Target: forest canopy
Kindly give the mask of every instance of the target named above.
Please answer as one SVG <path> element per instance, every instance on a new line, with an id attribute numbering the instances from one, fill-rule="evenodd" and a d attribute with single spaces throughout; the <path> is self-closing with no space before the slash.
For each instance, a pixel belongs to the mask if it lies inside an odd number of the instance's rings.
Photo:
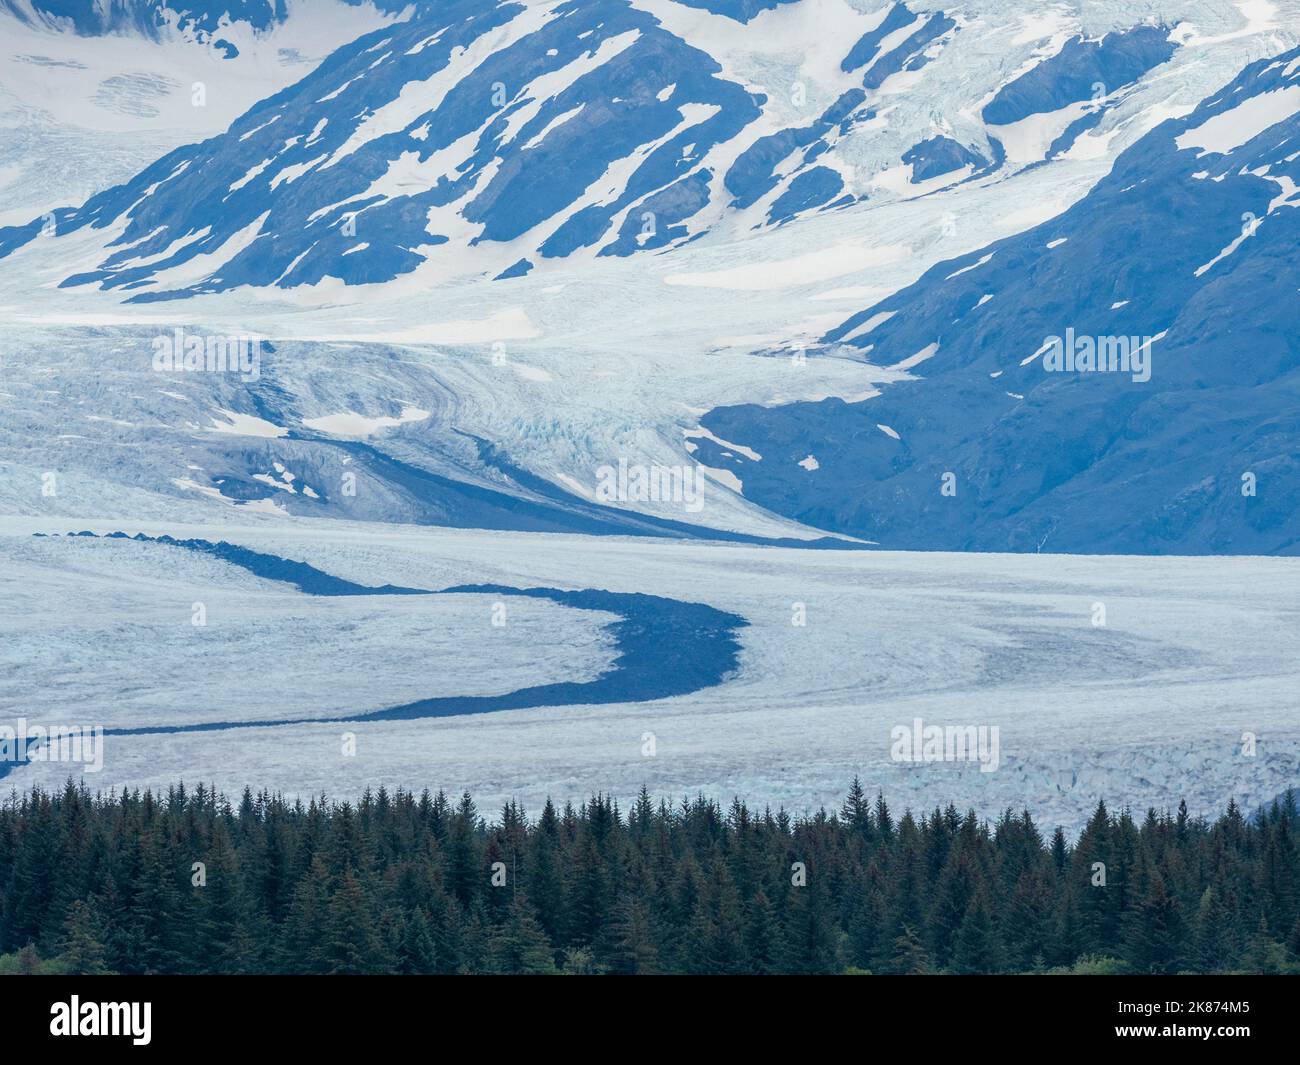
<path id="1" fill-rule="evenodd" d="M 627 809 L 599 794 L 580 807 L 546 805 L 534 818 L 510 802 L 489 823 L 469 795 L 369 792 L 356 804 L 319 798 L 305 803 L 247 791 L 235 806 L 206 787 L 94 796 L 82 787 L 14 794 L 0 808 L 0 972 L 125 973 L 1016 973 L 1300 972 L 1299 858 L 1296 803 L 1290 794 L 1249 820 L 1232 804 L 1214 821 L 1152 810 L 1139 819 L 1100 803 L 1077 840 L 1042 832 L 1027 812 L 1007 812 L 991 824 L 953 807 L 897 814 L 854 781 L 840 809 L 801 816 L 700 799 L 657 803 L 644 791 Z"/>

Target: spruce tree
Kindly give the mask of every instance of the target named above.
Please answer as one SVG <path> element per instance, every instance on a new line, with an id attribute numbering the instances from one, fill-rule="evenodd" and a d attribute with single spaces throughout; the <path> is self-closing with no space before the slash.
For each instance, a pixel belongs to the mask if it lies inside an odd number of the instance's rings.
<path id="1" fill-rule="evenodd" d="M 659 953 L 648 908 L 640 898 L 634 895 L 628 895 L 621 900 L 616 909 L 610 961 L 610 972 L 624 975 L 638 975 L 653 974 L 659 971 Z"/>
<path id="2" fill-rule="evenodd" d="M 76 899 L 69 906 L 64 926 L 61 961 L 68 973 L 78 975 L 103 975 L 110 972 L 105 963 L 105 949 L 102 941 L 101 921 L 97 912 L 82 899 Z"/>
<path id="3" fill-rule="evenodd" d="M 385 971 L 384 956 L 374 914 L 361 884 L 351 868 L 344 870 L 329 902 L 320 950 L 326 974 L 365 974 Z"/>
<path id="4" fill-rule="evenodd" d="M 488 950 L 490 971 L 502 974 L 543 975 L 556 973 L 556 969 L 553 949 L 524 898 L 516 896 L 509 906 L 507 918 L 491 935 Z"/>
<path id="5" fill-rule="evenodd" d="M 1147 891 L 1127 921 L 1127 943 L 1126 958 L 1136 972 L 1162 974 L 1177 972 L 1181 960 L 1182 922 L 1177 900 L 1169 894 L 1161 876 L 1154 874 L 1149 879 Z"/>
<path id="6" fill-rule="evenodd" d="M 981 891 L 972 898 L 956 936 L 951 967 L 957 974 L 994 974 L 1002 971 L 1004 955 L 996 934 L 985 896 Z"/>

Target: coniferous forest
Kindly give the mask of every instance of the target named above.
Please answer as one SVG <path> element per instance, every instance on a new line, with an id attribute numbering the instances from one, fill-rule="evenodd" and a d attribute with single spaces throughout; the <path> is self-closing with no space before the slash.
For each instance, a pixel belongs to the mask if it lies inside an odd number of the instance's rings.
<path id="1" fill-rule="evenodd" d="M 644 791 L 628 810 L 598 795 L 581 808 L 547 806 L 534 818 L 512 803 L 488 821 L 469 797 L 378 791 L 353 804 L 319 799 L 305 804 L 246 792 L 236 807 L 204 787 L 103 797 L 69 784 L 61 793 L 14 794 L 0 809 L 0 973 L 873 973 L 1300 973 L 1300 859 L 1296 805 L 1291 795 L 1250 820 L 1232 805 L 1213 822 L 1188 817 L 1186 809 L 1137 817 L 1099 805 L 1076 841 L 1040 830 L 1028 813 L 1007 813 L 991 824 L 949 806 L 921 815 L 895 811 L 854 782 L 840 810 L 801 817 L 708 800 L 656 804 Z"/>

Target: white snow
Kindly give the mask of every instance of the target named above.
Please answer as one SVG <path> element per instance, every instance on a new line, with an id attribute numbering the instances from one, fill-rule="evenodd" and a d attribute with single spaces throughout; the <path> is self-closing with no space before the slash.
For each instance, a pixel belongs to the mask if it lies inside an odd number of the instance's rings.
<path id="1" fill-rule="evenodd" d="M 753 263 L 722 270 L 697 273 L 673 273 L 664 278 L 665 284 L 746 291 L 765 291 L 800 286 L 899 261 L 909 255 L 910 249 L 901 245 L 874 247 L 864 245 L 840 244 L 781 261 Z"/>
<path id="2" fill-rule="evenodd" d="M 287 435 L 287 429 L 255 416 L 219 408 L 218 412 L 225 420 L 224 422 L 213 416 L 208 431 L 231 435 L 275 438 Z"/>
<path id="3" fill-rule="evenodd" d="M 585 107 L 585 103 L 579 103 L 577 106 L 555 117 L 545 127 L 532 137 L 523 145 L 521 150 L 530 150 L 540 145 L 556 129 L 581 113 Z"/>
<path id="4" fill-rule="evenodd" d="M 1290 117 L 1300 110 L 1300 86 L 1288 86 L 1251 97 L 1234 107 L 1213 116 L 1201 125 L 1188 130 L 1178 136 L 1174 141 L 1179 149 L 1199 148 L 1198 157 L 1211 153 L 1226 154 L 1246 143 L 1270 127 Z"/>
<path id="5" fill-rule="evenodd" d="M 725 449 L 739 454 L 752 461 L 761 461 L 762 456 L 748 447 L 730 442 L 719 437 L 704 427 L 697 427 L 693 429 L 684 430 L 683 435 L 687 440 L 702 439 L 707 439 Z"/>
<path id="6" fill-rule="evenodd" d="M 398 417 L 380 416 L 366 416 L 353 411 L 346 411 L 302 420 L 308 428 L 334 436 L 348 438 L 367 438 L 387 429 L 428 419 L 432 412 L 414 407 L 404 407 Z"/>
<path id="7" fill-rule="evenodd" d="M 229 237 L 216 250 L 199 254 L 175 266 L 158 271 L 153 274 L 154 287 L 161 289 L 177 288 L 196 283 L 213 275 L 224 265 L 253 243 L 261 233 L 262 227 L 270 211 L 263 213 L 246 226 Z"/>
<path id="8" fill-rule="evenodd" d="M 1002 126 L 989 126 L 991 133 L 1000 140 L 1005 148 L 1008 162 L 1014 166 L 1021 166 L 1040 161 L 1045 158 L 1051 145 L 1071 124 L 1089 111 L 1092 105 L 1089 101 L 1068 104 L 1055 112 L 1033 114 L 1017 122 Z"/>
<path id="9" fill-rule="evenodd" d="M 710 479 L 718 481 L 734 492 L 739 493 L 743 492 L 743 485 L 738 476 L 732 471 L 725 469 L 702 466 L 700 467 Z"/>
<path id="10" fill-rule="evenodd" d="M 906 371 L 932 357 L 938 350 L 939 344 L 935 341 L 912 355 L 890 366 L 889 369 L 896 371 Z"/>
<path id="11" fill-rule="evenodd" d="M 1034 352 L 1020 361 L 1021 366 L 1027 365 L 1032 362 L 1047 351 L 1053 344 L 1053 338 L 1047 338 L 1039 348 Z"/>
<path id="12" fill-rule="evenodd" d="M 246 185 L 263 172 L 271 163 L 275 161 L 273 157 L 264 160 L 250 169 L 242 178 L 230 185 L 229 191 L 233 193 Z"/>
<path id="13" fill-rule="evenodd" d="M 896 311 L 883 311 L 872 315 L 858 326 L 848 332 L 840 339 L 844 342 L 850 342 L 870 332 L 893 316 Z"/>
<path id="14" fill-rule="evenodd" d="M 993 257 L 994 253 L 988 253 L 975 262 L 965 267 L 959 269 L 948 275 L 944 280 L 949 280 L 983 266 L 990 262 Z"/>
<path id="15" fill-rule="evenodd" d="M 322 162 L 326 157 L 322 155 L 312 159 L 287 166 L 280 170 L 270 182 L 270 186 L 273 191 L 282 183 L 291 183 Z"/>

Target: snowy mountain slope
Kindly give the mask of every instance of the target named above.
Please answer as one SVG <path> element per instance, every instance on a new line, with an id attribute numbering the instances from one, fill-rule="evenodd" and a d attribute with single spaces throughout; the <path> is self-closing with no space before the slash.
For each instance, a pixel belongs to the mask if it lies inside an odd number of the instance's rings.
<path id="1" fill-rule="evenodd" d="M 340 45 L 392 19 L 370 4 L 354 5 L 342 0 L 294 0 L 276 7 L 277 18 L 264 27 L 257 21 L 224 22 L 210 30 L 182 21 L 175 11 L 155 20 L 157 5 L 47 5 L 37 10 L 16 0 L 0 7 L 0 155 L 0 225 L 26 223 L 42 212 L 82 202 L 97 192 L 127 180 L 176 146 L 221 132 L 249 107 L 294 81 Z M 150 18 L 134 17 L 147 8 Z"/>
<path id="2" fill-rule="evenodd" d="M 1082 201 L 1119 154 L 1169 115 L 1185 115 L 1251 59 L 1279 54 L 1287 12 L 1203 1 L 1168 5 L 1160 31 L 1117 4 L 1078 13 L 1029 5 L 957 3 L 939 12 L 887 3 L 864 13 L 838 0 L 801 0 L 734 17 L 659 0 L 634 5 L 469 5 L 432 33 L 429 12 L 369 34 L 208 142 L 183 149 L 136 180 L 62 216 L 54 236 L 31 224 L 4 233 L 0 304 L 14 328 L 0 356 L 7 423 L 3 509 L 19 513 L 150 515 L 208 521 L 230 512 L 530 529 L 806 537 L 833 531 L 902 546 L 1052 547 L 1052 523 L 1017 525 L 1039 492 L 1044 510 L 1056 504 L 1058 460 L 993 433 L 962 383 L 893 383 L 945 365 L 947 346 L 931 362 L 906 365 L 932 338 L 886 360 L 867 344 L 901 325 L 874 308 L 837 329 L 853 311 L 910 285 L 940 260 L 943 277 L 980 261 L 989 238 L 1021 233 Z M 974 457 L 961 472 L 1030 485 L 981 498 L 983 527 L 955 505 L 937 522 L 901 502 L 891 526 L 874 483 L 894 473 L 892 451 L 918 446 L 917 420 Z M 189 373 L 160 380 L 150 365 L 152 341 L 179 328 L 192 333 L 272 337 L 259 380 Z M 718 134 L 707 184 L 646 151 L 638 121 L 675 122 L 674 93 L 736 104 L 750 118 L 728 140 L 724 110 L 697 124 Z M 705 504 L 697 511 L 635 498 L 597 500 L 598 471 L 620 464 L 706 469 Z M 1079 550 L 1283 550 L 1275 536 L 1240 537 L 1231 508 L 1139 545 L 1090 526 Z M 595 154 L 617 181 L 608 196 L 557 204 L 580 186 L 566 129 L 631 80 L 642 106 L 605 110 Z M 396 152 L 414 181 L 357 212 L 335 200 L 390 174 Z M 404 232 L 459 182 L 473 188 L 433 210 L 452 234 L 444 244 L 412 244 Z M 507 56 L 528 77 L 498 114 L 482 107 Z M 600 236 L 552 258 L 538 248 L 579 216 Z M 643 241 L 624 227 L 658 196 L 675 222 Z M 985 125 L 983 109 L 1013 97 L 1032 113 L 1006 125 Z M 854 201 L 821 211 L 826 168 L 845 178 Z M 412 89 L 390 68 L 431 52 L 431 74 Z M 1060 76 L 1062 100 L 1025 89 L 1043 64 Z M 470 42 L 452 77 L 435 46 L 448 36 Z M 429 177 L 448 157 L 444 142 L 459 144 L 466 169 Z M 68 490 L 56 498 L 40 495 L 41 473 L 55 470 Z M 365 476 L 355 498 L 339 490 L 348 462 Z M 1191 472 L 1194 432 L 1169 444 Z M 997 257 L 950 282 L 973 283 L 1001 265 Z M 1098 69 L 1117 84 L 1075 99 Z M 936 306 L 917 330 L 933 332 L 949 308 Z M 898 69 L 869 90 L 870 72 L 886 61 Z M 317 282 L 285 287 L 292 263 Z M 1051 151 L 1082 112 L 1091 124 Z M 1069 243 L 1049 252 L 1070 273 Z M 925 398 L 897 414 L 892 404 L 911 393 Z M 347 99 L 348 123 L 323 113 Z M 1124 503 L 1142 521 L 1146 494 Z M 394 261 L 410 271 L 379 282 Z M 1104 513 L 1086 493 L 1079 507 Z"/>
<path id="3" fill-rule="evenodd" d="M 238 53 L 237 41 L 229 39 L 246 31 L 265 32 L 287 21 L 294 5 L 276 0 L 108 0 L 0 0 L 0 15 L 8 15 L 28 26 L 71 32 L 84 36 L 119 35 L 142 35 L 159 39 L 175 39 L 179 36 L 203 42 L 225 40 L 216 47 L 225 54 Z M 339 0 L 346 5 L 358 7 L 368 5 L 395 15 L 413 5 L 405 0 Z"/>
<path id="4" fill-rule="evenodd" d="M 890 760 L 890 727 L 916 719 L 1002 728 L 1002 768 L 936 765 L 943 796 L 990 813 L 1026 804 L 1071 827 L 1104 795 L 1135 804 L 1254 807 L 1296 783 L 1295 663 L 1279 653 L 1297 626 L 1294 558 L 1124 558 L 1113 554 L 1297 553 L 1297 207 L 1300 203 L 1300 0 L 1168 0 L 1045 4 L 1035 0 L 454 0 L 416 7 L 318 7 L 196 6 L 168 30 L 112 21 L 155 5 L 33 3 L 84 23 L 6 18 L 0 70 L 12 135 L 0 139 L 0 209 L 26 210 L 0 233 L 0 660 L 0 715 L 59 722 L 72 701 L 111 729 L 102 787 L 192 779 L 348 795 L 379 783 L 463 785 L 488 798 L 707 791 L 806 806 L 837 796 L 854 773 L 902 802 L 933 798 L 936 776 Z M 584 703 L 580 694 L 475 715 L 365 721 L 358 759 L 332 759 L 342 716 L 597 681 L 624 667 L 611 615 L 516 595 L 507 627 L 489 623 L 500 593 L 536 588 L 687 604 L 668 634 L 629 626 L 672 684 L 709 663 L 693 613 L 734 615 L 734 658 L 705 686 Z M 446 597 L 308 595 L 162 537 L 226 541 L 369 588 L 463 589 Z M 1146 373 L 1047 372 L 1050 336 L 1135 339 Z M 67 764 L 0 765 L 13 785 L 64 783 Z M 189 115 L 191 81 L 207 83 L 208 110 Z M 204 365 L 253 345 L 255 365 Z M 149 543 L 62 534 L 148 533 Z M 1245 731 L 1260 736 L 1259 758 L 1239 757 Z M 55 202 L 78 179 L 93 194 Z"/>
<path id="5" fill-rule="evenodd" d="M 786 461 L 750 466 L 741 455 L 730 459 L 751 498 L 815 525 L 908 547 L 1083 551 L 1300 553 L 1300 263 L 1300 48 L 1255 63 L 1185 118 L 1166 122 L 1122 154 L 1111 173 L 1075 207 L 1041 226 L 933 268 L 913 286 L 854 315 L 823 338 L 861 351 L 877 363 L 914 366 L 915 379 L 862 404 L 825 403 L 774 410 L 739 408 L 711 413 L 702 424 Z M 1130 339 L 1150 356 L 1147 366 L 1128 372 L 1051 372 L 1050 339 L 1074 336 Z M 810 472 L 793 465 L 808 452 L 818 455 L 820 468 Z M 946 473 L 955 475 L 955 496 L 940 493 Z"/>
<path id="6" fill-rule="evenodd" d="M 158 237 L 106 260 L 96 281 L 137 286 L 162 269 L 217 251 L 224 276 L 212 286 L 311 283 L 332 271 L 351 281 L 380 281 L 408 271 L 425 256 L 421 252 L 469 229 L 468 237 L 507 242 L 548 219 L 556 231 L 569 219 L 555 216 L 614 164 L 640 147 L 647 159 L 626 180 L 647 184 L 686 168 L 683 149 L 698 141 L 701 151 L 758 112 L 740 87 L 712 78 L 707 59 L 653 27 L 650 18 L 626 8 L 451 4 L 435 19 L 420 19 L 363 38 L 336 54 L 292 91 L 255 107 L 223 138 L 166 156 L 132 183 L 91 201 L 67 225 L 104 224 L 129 210 L 128 243 L 158 230 Z M 131 264 L 205 228 L 209 234 L 143 272 Z M 597 206 L 573 222 L 556 240 L 577 243 Z M 552 98 L 534 101 L 522 92 L 536 78 L 550 81 Z M 446 212 L 443 228 L 429 221 L 430 215 L 463 198 L 467 202 Z M 676 82 L 683 83 L 679 103 L 669 102 Z"/>
<path id="7" fill-rule="evenodd" d="M 1116 83 L 1087 105 L 1098 109 L 1176 53 L 1169 26 L 1121 24 L 1119 31 L 1083 40 L 1077 19 L 1038 28 L 1016 9 L 947 11 L 893 4 L 863 13 L 843 0 L 810 0 L 747 12 L 704 13 L 668 0 L 490 3 L 462 0 L 436 7 L 346 45 L 300 82 L 248 111 L 224 135 L 171 152 L 132 180 L 57 216 L 58 235 L 89 229 L 112 233 L 97 268 L 69 275 L 64 282 L 114 288 L 136 303 L 251 285 L 291 288 L 338 278 L 347 284 L 378 283 L 418 270 L 426 284 L 461 276 L 515 278 L 555 258 L 620 256 L 681 245 L 717 231 L 737 233 L 782 224 L 816 211 L 927 192 L 999 170 L 1007 129 L 978 121 L 978 106 L 998 121 L 1045 103 L 1043 83 L 1074 99 L 1074 84 L 1104 76 Z M 918 165 L 913 153 L 954 132 L 939 108 L 958 115 L 957 166 Z M 0 233 L 0 253 L 20 247 L 40 232 L 37 223 Z M 1009 41 L 1014 61 L 989 51 L 990 40 Z M 1012 157 L 1024 164 L 1028 139 L 1020 130 Z M 1059 25 L 1069 26 L 1058 54 L 1051 51 Z"/>
<path id="8" fill-rule="evenodd" d="M 1151 70 L 1170 59 L 1177 46 L 1164 27 L 1141 25 L 1125 32 L 1089 39 L 1081 36 L 1069 38 L 1058 52 L 1003 87 L 981 111 L 984 121 L 995 126 L 1011 125 L 1037 114 L 1050 114 L 1068 105 L 1107 95 L 1134 82 Z"/>

